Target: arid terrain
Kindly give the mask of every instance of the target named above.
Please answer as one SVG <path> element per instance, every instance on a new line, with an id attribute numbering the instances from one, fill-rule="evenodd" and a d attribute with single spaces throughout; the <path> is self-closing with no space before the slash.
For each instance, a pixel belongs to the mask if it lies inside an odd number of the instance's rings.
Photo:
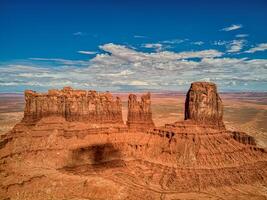
<path id="1" fill-rule="evenodd" d="M 266 127 L 267 107 L 266 94 L 260 93 L 246 93 L 224 94 L 220 96 L 214 83 L 204 82 L 194 82 L 191 86 L 187 94 L 183 93 L 165 92 L 149 94 L 101 93 L 94 91 L 76 90 L 66 86 L 61 90 L 50 90 L 46 93 L 39 93 L 29 90 L 23 95 L 2 94 L 1 99 L 1 127 L 0 154 L 0 199 L 6 200 L 15 199 L 71 199 L 75 200 L 96 199 L 118 199 L 139 200 L 143 199 L 176 200 L 202 200 L 206 199 L 221 200 L 239 199 L 243 200 L 252 199 L 262 200 L 267 199 L 267 140 Z"/>
<path id="2" fill-rule="evenodd" d="M 240 1 L 156 0 L 74 0 L 70 1 L 50 0 L 0 0 L 0 200 L 267 200 L 267 0 Z"/>
<path id="3" fill-rule="evenodd" d="M 250 134 L 255 137 L 259 146 L 267 148 L 267 93 L 222 93 L 221 95 L 224 106 L 224 121 L 228 129 L 242 131 Z M 156 125 L 157 126 L 161 126 L 167 123 L 175 122 L 184 118 L 183 110 L 184 110 L 185 93 L 179 92 L 160 92 L 156 93 L 152 93 L 151 95 L 153 119 Z M 12 129 L 14 125 L 20 121 L 23 117 L 24 102 L 24 98 L 23 94 L 4 94 L 0 94 L 0 135 Z M 127 115 L 127 106 L 128 92 L 123 93 L 112 93 L 116 96 L 121 97 L 123 105 L 123 120 L 126 121 Z"/>

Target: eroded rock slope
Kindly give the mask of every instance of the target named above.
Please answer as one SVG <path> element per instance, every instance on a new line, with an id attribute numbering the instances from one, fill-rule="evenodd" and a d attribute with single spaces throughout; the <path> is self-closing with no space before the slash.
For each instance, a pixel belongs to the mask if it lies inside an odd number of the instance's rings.
<path id="1" fill-rule="evenodd" d="M 29 91 L 25 93 L 26 103 L 24 119 L 9 132 L 1 138 L 0 149 L 0 198 L 7 199 L 151 199 L 266 199 L 265 191 L 267 180 L 267 154 L 265 150 L 257 147 L 254 139 L 245 133 L 233 132 L 226 130 L 223 123 L 223 106 L 215 84 L 202 82 L 192 83 L 185 104 L 185 120 L 159 127 L 154 127 L 150 105 L 150 94 L 142 96 L 140 103 L 134 95 L 129 96 L 127 125 L 123 124 L 121 116 L 121 104 L 119 99 L 113 100 L 111 95 L 85 91 L 78 91 L 67 88 L 42 94 Z"/>

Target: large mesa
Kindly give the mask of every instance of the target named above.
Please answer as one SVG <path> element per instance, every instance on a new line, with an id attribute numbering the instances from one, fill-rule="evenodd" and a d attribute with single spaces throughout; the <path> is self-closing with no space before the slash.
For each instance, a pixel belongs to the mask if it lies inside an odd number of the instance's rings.
<path id="1" fill-rule="evenodd" d="M 68 121 L 81 121 L 89 123 L 123 123 L 122 116 L 122 106 L 120 98 L 113 99 L 113 96 L 109 92 L 101 93 L 94 91 L 79 90 L 75 90 L 70 87 L 65 87 L 61 90 L 49 90 L 48 93 L 38 93 L 34 91 L 30 90 L 25 90 L 25 106 L 23 122 L 34 122 L 39 120 L 44 117 L 55 116 L 63 117 Z"/>

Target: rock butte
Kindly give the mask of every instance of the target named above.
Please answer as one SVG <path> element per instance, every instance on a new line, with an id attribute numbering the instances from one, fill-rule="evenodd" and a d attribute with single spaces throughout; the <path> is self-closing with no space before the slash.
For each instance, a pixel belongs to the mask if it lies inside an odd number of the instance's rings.
<path id="1" fill-rule="evenodd" d="M 122 121 L 122 106 L 119 98 L 113 99 L 111 94 L 92 91 L 74 90 L 68 87 L 61 90 L 51 90 L 46 94 L 41 94 L 31 91 L 25 91 L 25 109 L 23 121 L 16 125 L 13 130 L 1 137 L 0 150 L 0 170 L 1 174 L 0 187 L 0 198 L 25 199 L 181 199 L 186 194 L 196 196 L 196 199 L 230 199 L 234 196 L 227 196 L 225 192 L 220 196 L 213 195 L 216 188 L 220 190 L 242 185 L 257 184 L 258 188 L 267 184 L 267 151 L 257 147 L 254 138 L 244 133 L 225 130 L 223 122 L 223 107 L 215 84 L 204 82 L 192 83 L 185 102 L 185 120 L 166 125 L 162 127 L 155 127 L 152 119 L 150 94 L 143 95 L 139 102 L 134 94 L 129 95 L 128 106 L 128 117 L 126 125 Z M 240 198 L 266 199 L 262 193 L 247 196 L 243 192 Z"/>
<path id="2" fill-rule="evenodd" d="M 154 123 L 152 119 L 151 104 L 150 97 L 150 93 L 148 93 L 146 94 L 141 96 L 141 102 L 138 102 L 137 100 L 137 96 L 133 94 L 131 94 L 129 95 L 128 106 L 128 110 L 127 125 L 129 129 L 133 129 L 136 130 L 136 129 L 145 131 L 146 130 L 150 128 L 154 128 L 155 127 Z"/>
<path id="3" fill-rule="evenodd" d="M 190 119 L 200 123 L 215 125 L 219 126 L 224 127 L 223 122 L 223 109 L 222 102 L 217 92 L 217 88 L 215 84 L 211 83 L 196 82 L 192 84 L 188 92 L 186 97 L 185 108 L 185 120 Z"/>
<path id="4" fill-rule="evenodd" d="M 80 121 L 90 123 L 123 123 L 122 118 L 122 107 L 120 99 L 113 100 L 112 96 L 109 92 L 105 93 L 97 93 L 96 91 L 74 90 L 70 87 L 64 87 L 63 90 L 49 90 L 48 93 L 41 94 L 30 90 L 25 90 L 25 98 L 26 104 L 24 113 L 24 117 L 23 121 L 27 123 L 37 121 L 44 117 L 53 116 L 59 116 L 64 118 L 68 121 Z"/>

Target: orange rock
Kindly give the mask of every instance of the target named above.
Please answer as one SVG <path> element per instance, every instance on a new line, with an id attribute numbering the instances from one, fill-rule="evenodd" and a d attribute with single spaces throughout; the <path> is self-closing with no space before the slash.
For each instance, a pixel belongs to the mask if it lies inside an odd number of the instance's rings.
<path id="1" fill-rule="evenodd" d="M 128 110 L 127 125 L 130 129 L 147 130 L 155 127 L 154 123 L 152 119 L 151 104 L 150 95 L 151 97 L 150 93 L 148 93 L 141 96 L 141 101 L 139 101 L 137 100 L 137 96 L 133 94 L 130 94 L 128 98 Z"/>
<path id="2" fill-rule="evenodd" d="M 47 94 L 41 94 L 31 91 L 25 91 L 26 104 L 24 121 L 40 120 L 34 124 L 20 123 L 15 126 L 12 131 L 0 137 L 0 199 L 65 199 L 85 199 L 162 199 L 164 193 L 164 199 L 181 199 L 181 194 L 212 194 L 201 198 L 196 197 L 193 199 L 215 199 L 213 194 L 222 191 L 221 195 L 227 199 L 250 199 L 256 197 L 263 198 L 263 194 L 258 188 L 264 188 L 267 183 L 267 153 L 264 149 L 257 147 L 254 138 L 244 133 L 229 131 L 223 128 L 223 122 L 222 103 L 217 93 L 215 83 L 192 83 L 186 99 L 185 116 L 186 120 L 168 124 L 163 127 L 151 128 L 155 126 L 152 120 L 150 94 L 143 95 L 140 102 L 134 94 L 129 95 L 127 127 L 122 124 L 120 99 L 113 100 L 111 93 L 98 93 L 94 91 L 74 90 L 68 87 L 61 90 L 49 90 Z M 242 185 L 247 189 L 255 184 L 257 188 L 249 191 L 249 195 L 245 196 L 244 190 L 239 190 Z M 233 192 L 237 191 L 239 195 L 233 196 Z M 92 120 L 101 124 L 91 124 Z M 103 123 L 108 121 L 121 123 Z"/>
<path id="3" fill-rule="evenodd" d="M 39 93 L 29 90 L 25 90 L 25 99 L 24 122 L 34 122 L 39 120 L 44 117 L 53 116 L 60 116 L 64 118 L 68 121 L 79 121 L 97 123 L 123 123 L 122 116 L 122 105 L 120 100 L 118 97 L 114 100 L 111 94 L 107 93 L 98 93 L 94 91 L 74 90 L 69 87 L 64 87 L 63 90 L 49 90 L 48 93 Z"/>
<path id="4" fill-rule="evenodd" d="M 219 126 L 220 127 L 224 127 L 223 120 L 223 107 L 221 99 L 218 93 L 217 92 L 217 88 L 215 84 L 210 82 L 195 82 L 193 83 L 192 83 L 190 88 L 187 94 L 185 104 L 185 120 L 192 120 L 201 123 Z"/>

